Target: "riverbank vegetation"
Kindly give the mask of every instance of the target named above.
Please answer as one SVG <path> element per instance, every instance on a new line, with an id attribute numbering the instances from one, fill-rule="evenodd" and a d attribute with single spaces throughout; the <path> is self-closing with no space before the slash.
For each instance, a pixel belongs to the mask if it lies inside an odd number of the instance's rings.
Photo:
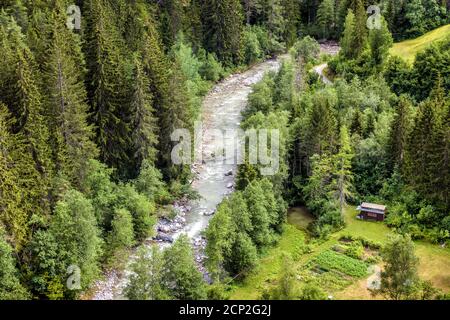
<path id="1" fill-rule="evenodd" d="M 361 250 L 368 244 L 360 238 L 336 251 L 328 245 L 345 229 L 365 239 L 364 230 L 383 238 L 389 229 L 405 237 L 397 242 L 410 249 L 409 237 L 428 244 L 418 246 L 419 256 L 437 256 L 428 243 L 447 244 L 450 237 L 449 198 L 449 140 L 450 38 L 446 37 L 418 53 L 412 65 L 388 53 L 393 41 L 412 38 L 448 23 L 448 2 L 434 0 L 382 1 L 381 29 L 368 30 L 366 8 L 373 1 L 353 0 L 334 1 L 254 0 L 171 0 L 165 1 L 75 0 L 81 11 L 81 28 L 69 29 L 67 11 L 74 1 L 58 0 L 43 1 L 3 0 L 0 9 L 0 299 L 76 299 L 92 285 L 105 267 L 114 267 L 128 259 L 129 250 L 153 236 L 156 219 L 177 199 L 197 196 L 191 186 L 191 167 L 171 163 L 172 131 L 183 128 L 191 130 L 201 115 L 201 100 L 214 83 L 232 73 L 289 50 L 290 56 L 276 73 L 269 73 L 252 90 L 242 124 L 243 129 L 278 129 L 280 133 L 280 163 L 276 175 L 261 176 L 262 166 L 246 163 L 238 168 L 235 193 L 220 205 L 205 234 L 207 240 L 207 266 L 214 283 L 209 287 L 196 267 L 190 242 L 183 237 L 165 251 L 140 249 L 126 294 L 131 299 L 196 299 L 236 297 L 321 299 L 363 277 L 362 266 L 369 263 Z M 350 206 L 364 200 L 383 202 L 390 207 L 386 225 L 364 226 L 348 217 Z M 319 61 L 320 46 L 314 38 L 340 40 L 341 52 L 328 63 L 335 82 L 326 86 L 310 68 Z M 305 232 L 285 224 L 287 205 L 306 205 L 313 217 Z M 260 271 L 268 271 L 273 285 L 242 294 L 229 292 L 229 285 L 245 288 L 245 282 L 265 280 Z M 389 294 L 393 287 L 387 279 L 379 292 L 389 297 L 413 297 L 409 293 Z M 430 286 L 418 281 L 413 267 L 407 279 L 417 283 L 418 293 L 430 292 Z M 322 279 L 310 279 L 310 270 L 324 271 Z M 439 288 L 449 291 L 446 279 Z M 397 251 L 386 249 L 385 261 L 389 263 L 389 252 Z M 304 281 L 296 288 L 297 275 Z M 288 255 L 275 252 L 283 247 Z M 319 255 L 311 256 L 312 250 L 320 250 Z"/>
<path id="2" fill-rule="evenodd" d="M 302 298 L 302 287 L 309 283 L 305 290 L 323 291 L 334 294 L 367 276 L 367 267 L 372 264 L 389 263 L 388 252 L 391 245 L 403 248 L 413 255 L 412 242 L 400 239 L 395 245 L 387 241 L 388 233 L 400 234 L 403 239 L 412 239 L 432 243 L 426 251 L 437 245 L 448 246 L 450 230 L 447 224 L 449 209 L 448 119 L 450 103 L 447 66 L 449 37 L 445 38 L 418 53 L 412 67 L 400 58 L 388 55 L 393 39 L 387 18 L 381 18 L 381 29 L 366 29 L 366 17 L 360 1 L 355 1 L 356 7 L 347 8 L 340 38 L 341 51 L 329 61 L 329 67 L 334 76 L 334 83 L 326 86 L 310 71 L 311 63 L 319 57 L 318 44 L 306 37 L 294 44 L 290 59 L 284 62 L 278 74 L 269 74 L 253 88 L 244 117 L 243 128 L 256 127 L 266 119 L 276 118 L 290 129 L 281 133 L 281 152 L 280 163 L 287 167 L 270 179 L 282 184 L 282 198 L 292 205 L 305 204 L 315 219 L 306 227 L 310 240 L 302 243 L 307 248 L 288 264 L 277 254 L 278 261 L 270 263 L 268 268 L 254 267 L 245 279 L 233 281 L 232 298 L 273 298 L 286 297 L 286 282 L 301 283 L 291 298 Z M 424 283 L 419 277 L 416 269 L 418 262 L 412 258 L 409 282 L 415 291 L 405 292 L 400 283 L 397 294 L 389 293 L 393 284 L 384 278 L 389 271 L 381 272 L 381 292 L 385 298 L 437 298 L 445 296 L 425 293 L 434 291 L 433 284 L 449 291 L 448 274 L 442 275 L 446 279 L 444 287 L 439 281 Z M 362 222 L 355 229 L 355 212 L 348 208 L 363 201 L 387 204 L 389 211 L 385 224 Z M 257 174 L 259 167 L 246 164 L 239 167 L 238 181 L 245 181 L 244 185 L 238 184 L 240 189 L 263 178 Z M 349 229 L 352 245 L 335 245 L 336 236 Z M 369 241 L 374 227 L 374 238 L 383 240 L 372 249 Z M 291 265 L 297 278 L 284 271 L 280 264 Z M 261 252 L 260 263 L 272 261 Z M 363 250 L 375 251 L 375 256 L 367 257 Z M 447 259 L 447 249 L 442 249 L 443 260 Z M 310 259 L 309 249 L 318 252 Z M 260 295 L 248 290 L 257 287 Z M 291 250 L 285 250 L 290 254 L 298 255 Z M 266 128 L 277 128 L 270 125 L 266 123 Z M 281 247 L 276 243 L 274 252 Z M 355 234 L 362 238 L 353 239 Z"/>
<path id="3" fill-rule="evenodd" d="M 163 207 L 182 197 L 196 197 L 189 183 L 192 178 L 189 166 L 174 165 L 171 161 L 171 152 L 174 145 L 170 137 L 175 129 L 193 129 L 194 121 L 199 119 L 202 98 L 214 83 L 232 73 L 284 51 L 297 36 L 298 28 L 295 11 L 286 10 L 296 1 L 258 2 L 258 6 L 244 9 L 239 0 L 215 1 L 165 1 L 161 2 L 96 0 L 78 1 L 53 0 L 49 1 L 7 0 L 0 3 L 0 81 L 2 89 L 0 95 L 0 243 L 1 249 L 0 298 L 75 299 L 98 278 L 103 267 L 114 267 L 126 261 L 130 248 L 153 236 L 154 226 Z M 78 5 L 82 15 L 77 17 L 77 11 L 68 5 Z M 184 249 L 178 253 L 191 259 Z M 173 292 L 168 294 L 174 298 L 183 296 Z M 70 275 L 72 284 L 69 289 L 66 281 Z M 194 297 L 204 298 L 203 292 Z"/>

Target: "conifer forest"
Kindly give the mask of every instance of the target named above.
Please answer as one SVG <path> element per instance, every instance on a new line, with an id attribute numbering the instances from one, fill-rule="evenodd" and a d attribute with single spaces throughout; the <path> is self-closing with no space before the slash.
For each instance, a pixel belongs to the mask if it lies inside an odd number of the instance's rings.
<path id="1" fill-rule="evenodd" d="M 450 0 L 0 0 L 0 300 L 450 300 Z"/>

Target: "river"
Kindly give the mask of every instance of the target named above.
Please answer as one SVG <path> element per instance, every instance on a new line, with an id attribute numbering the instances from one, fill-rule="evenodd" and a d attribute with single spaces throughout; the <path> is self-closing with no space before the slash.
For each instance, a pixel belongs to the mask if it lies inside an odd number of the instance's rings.
<path id="1" fill-rule="evenodd" d="M 217 161 L 214 155 L 225 146 L 217 139 L 207 133 L 215 129 L 225 132 L 240 129 L 241 111 L 246 107 L 248 96 L 251 91 L 251 86 L 260 81 L 266 72 L 279 70 L 283 56 L 279 58 L 265 61 L 254 66 L 242 73 L 231 75 L 214 86 L 203 101 L 201 114 L 202 132 L 202 145 L 201 149 L 203 161 L 192 165 L 195 178 L 192 185 L 202 198 L 194 202 L 175 206 L 179 212 L 177 219 L 179 228 L 169 234 L 173 239 L 184 233 L 191 237 L 196 253 L 196 258 L 200 268 L 202 268 L 203 257 L 201 252 L 206 242 L 201 238 L 201 233 L 207 226 L 213 212 L 224 197 L 233 191 L 235 174 L 237 168 L 237 164 L 228 164 L 224 161 Z M 92 296 L 92 300 L 106 300 L 123 299 L 122 291 L 125 286 L 130 272 L 126 270 L 122 272 L 114 270 L 105 273 L 104 279 L 95 283 Z M 224 142 L 226 148 L 238 148 L 233 139 L 229 139 Z M 129 260 L 133 262 L 133 254 Z M 161 246 L 167 245 L 161 242 Z"/>

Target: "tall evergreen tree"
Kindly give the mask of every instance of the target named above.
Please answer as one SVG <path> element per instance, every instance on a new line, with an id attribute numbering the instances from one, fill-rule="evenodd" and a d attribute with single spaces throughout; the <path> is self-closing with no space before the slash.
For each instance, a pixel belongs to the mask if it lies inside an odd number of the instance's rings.
<path id="1" fill-rule="evenodd" d="M 241 50 L 242 46 L 242 31 L 243 25 L 242 6 L 239 0 L 205 0 L 204 3 L 202 15 L 204 23 L 205 43 L 205 47 L 210 51 L 215 52 L 220 61 L 228 66 L 241 64 L 242 56 Z"/>
<path id="2" fill-rule="evenodd" d="M 113 167 L 118 169 L 118 174 L 126 177 L 126 169 L 130 161 L 128 151 L 130 143 L 130 131 L 129 122 L 130 118 L 129 105 L 126 100 L 130 87 L 125 66 L 124 45 L 116 26 L 116 16 L 108 1 L 102 0 L 90 0 L 85 3 L 85 12 L 88 12 L 86 37 L 87 43 L 86 51 L 89 71 L 87 80 L 89 96 L 93 114 L 92 118 L 96 128 L 96 142 L 99 148 L 101 160 Z"/>
<path id="3" fill-rule="evenodd" d="M 388 150 L 388 154 L 390 158 L 389 163 L 390 171 L 397 167 L 401 170 L 403 168 L 406 145 L 410 127 L 411 115 L 411 104 L 409 100 L 405 96 L 401 96 L 396 108 L 396 113 L 393 121 L 391 125 L 391 129 L 388 144 L 387 146 Z"/>
<path id="4" fill-rule="evenodd" d="M 93 140 L 93 130 L 87 122 L 88 112 L 87 95 L 83 82 L 79 81 L 84 77 L 80 73 L 84 65 L 77 65 L 82 58 L 75 58 L 72 53 L 76 52 L 78 57 L 82 56 L 78 36 L 72 33 L 65 25 L 66 20 L 64 8 L 59 7 L 50 18 L 53 23 L 53 38 L 48 50 L 48 58 L 45 68 L 46 107 L 49 115 L 50 131 L 53 153 L 53 160 L 58 172 L 79 187 L 84 177 L 87 161 L 97 156 L 97 150 Z"/>
<path id="5" fill-rule="evenodd" d="M 317 13 L 317 21 L 319 26 L 321 30 L 322 35 L 324 38 L 328 38 L 334 34 L 335 24 L 335 0 L 323 0 L 319 6 Z"/>
<path id="6" fill-rule="evenodd" d="M 354 58 L 356 55 L 355 48 L 353 45 L 353 38 L 355 31 L 356 26 L 355 23 L 355 16 L 353 12 L 349 9 L 346 17 L 342 36 L 340 43 L 341 47 L 341 51 L 340 51 L 343 56 L 344 57 L 348 59 Z"/>
<path id="7" fill-rule="evenodd" d="M 12 117 L 12 127 L 11 132 L 21 136 L 21 142 L 16 145 L 16 149 L 19 150 L 13 158 L 20 173 L 17 179 L 23 192 L 23 207 L 29 216 L 41 216 L 48 212 L 49 204 L 50 183 L 53 173 L 53 169 L 50 157 L 49 137 L 47 121 L 44 115 L 42 100 L 38 85 L 40 80 L 35 68 L 33 56 L 25 42 L 19 26 L 11 19 L 0 14 L 0 20 L 6 21 L 0 25 L 0 36 L 1 42 L 0 59 L 3 63 L 4 68 L 0 71 L 0 81 L 2 88 L 0 95 L 0 101 L 7 105 Z"/>
<path id="8" fill-rule="evenodd" d="M 380 70 L 383 64 L 388 56 L 390 47 L 392 46 L 393 41 L 392 36 L 388 29 L 387 24 L 383 17 L 381 17 L 381 28 L 379 29 L 375 28 L 375 29 L 369 31 L 369 44 L 371 52 L 372 60 L 375 66 Z"/>
<path id="9" fill-rule="evenodd" d="M 138 56 L 134 57 L 134 65 L 135 67 L 133 79 L 133 91 L 131 103 L 131 112 L 133 117 L 132 122 L 132 149 L 134 153 L 134 170 L 139 171 L 144 160 L 148 160 L 153 164 L 156 159 L 156 148 L 158 141 L 156 119 L 154 115 L 154 110 L 152 105 L 153 101 L 153 97 L 150 88 L 150 81 L 143 68 Z"/>
<path id="10" fill-rule="evenodd" d="M 343 125 L 340 130 L 339 151 L 333 158 L 333 162 L 335 166 L 333 171 L 335 177 L 332 183 L 335 195 L 339 203 L 339 207 L 341 215 L 343 215 L 343 210 L 347 200 L 352 196 L 353 192 L 353 175 L 351 169 L 351 164 L 354 154 L 351 147 L 349 134 L 347 128 Z"/>
<path id="11" fill-rule="evenodd" d="M 29 294 L 19 281 L 18 272 L 16 268 L 14 259 L 13 255 L 13 251 L 10 246 L 6 241 L 4 236 L 4 232 L 0 225 L 0 300 L 23 300 L 29 298 Z"/>

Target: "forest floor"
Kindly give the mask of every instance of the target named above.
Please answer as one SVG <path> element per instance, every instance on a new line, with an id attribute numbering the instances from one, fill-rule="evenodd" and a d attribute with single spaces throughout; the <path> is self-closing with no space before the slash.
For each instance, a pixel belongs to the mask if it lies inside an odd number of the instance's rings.
<path id="1" fill-rule="evenodd" d="M 309 238 L 306 228 L 312 217 L 304 207 L 290 209 L 288 213 L 288 222 L 278 244 L 268 250 L 261 257 L 257 268 L 242 281 L 233 287 L 231 293 L 231 299 L 258 299 L 264 291 L 276 285 L 281 268 L 283 253 L 289 253 L 293 258 L 297 272 L 297 282 L 300 286 L 305 277 L 305 272 L 309 271 L 308 266 L 323 254 L 329 252 L 341 243 L 340 238 L 344 235 L 351 235 L 355 237 L 362 237 L 369 240 L 384 244 L 392 232 L 384 223 L 363 221 L 356 218 L 357 214 L 356 209 L 352 207 L 346 207 L 345 212 L 346 227 L 338 232 L 331 235 L 327 241 L 317 242 Z M 445 292 L 450 292 L 450 248 L 443 248 L 438 245 L 415 241 L 416 253 L 420 260 L 419 273 L 422 279 L 431 281 L 433 285 Z M 338 272 L 324 272 L 324 275 L 317 276 L 319 285 L 334 299 L 380 299 L 380 297 L 372 297 L 367 287 L 369 278 L 375 276 L 373 271 L 361 276 L 351 276 Z M 368 270 L 375 270 L 368 265 Z"/>
<path id="2" fill-rule="evenodd" d="M 390 51 L 391 55 L 402 57 L 402 58 L 411 63 L 413 62 L 417 53 L 431 45 L 433 43 L 442 40 L 450 35 L 450 24 L 446 25 L 431 31 L 417 38 L 404 41 L 394 44 Z"/>

